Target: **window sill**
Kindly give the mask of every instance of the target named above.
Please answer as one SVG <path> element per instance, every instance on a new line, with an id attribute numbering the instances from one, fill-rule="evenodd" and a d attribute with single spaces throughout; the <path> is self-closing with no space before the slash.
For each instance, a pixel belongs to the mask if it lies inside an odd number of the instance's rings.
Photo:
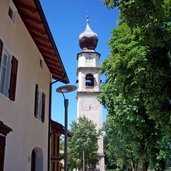
<path id="1" fill-rule="evenodd" d="M 86 88 L 91 89 L 95 88 L 93 87 L 95 86 L 86 86 Z"/>
<path id="2" fill-rule="evenodd" d="M 5 94 L 0 93 L 0 98 L 4 99 L 10 102 L 12 102 L 12 99 L 11 101 L 9 97 L 4 95 Z"/>

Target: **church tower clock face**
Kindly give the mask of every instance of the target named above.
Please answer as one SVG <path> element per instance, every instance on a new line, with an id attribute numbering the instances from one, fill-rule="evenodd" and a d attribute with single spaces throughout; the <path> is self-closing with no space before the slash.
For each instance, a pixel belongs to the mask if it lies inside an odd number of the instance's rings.
<path id="1" fill-rule="evenodd" d="M 99 65 L 100 55 L 99 53 L 95 51 L 98 41 L 98 37 L 96 33 L 92 31 L 90 27 L 87 18 L 87 24 L 85 30 L 79 36 L 79 45 L 82 50 L 82 51 L 77 54 L 78 66 L 77 71 L 77 75 L 78 79 L 77 82 L 78 86 L 77 95 L 77 117 L 82 117 L 84 116 L 91 120 L 97 125 L 97 129 L 101 129 L 103 125 L 102 118 L 102 106 L 98 100 L 97 99 L 98 96 L 100 92 L 100 77 L 99 73 L 100 67 Z M 104 159 L 103 144 L 103 137 L 101 136 L 98 141 L 98 142 L 99 149 L 98 147 L 99 164 L 95 167 L 100 171 L 104 171 L 105 169 Z"/>
<path id="2" fill-rule="evenodd" d="M 93 61 L 93 56 L 90 55 L 92 54 L 88 54 L 85 58 L 85 62 L 88 63 L 92 63 Z"/>

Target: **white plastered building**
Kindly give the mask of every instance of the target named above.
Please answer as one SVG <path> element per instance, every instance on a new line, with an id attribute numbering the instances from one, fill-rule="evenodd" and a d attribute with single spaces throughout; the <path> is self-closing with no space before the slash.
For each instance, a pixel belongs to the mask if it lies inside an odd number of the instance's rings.
<path id="1" fill-rule="evenodd" d="M 51 93 L 52 79 L 67 83 L 69 82 L 67 75 L 49 28 L 39 1 L 40 0 L 0 0 L 0 171 L 45 171 L 50 170 L 50 123 Z"/>

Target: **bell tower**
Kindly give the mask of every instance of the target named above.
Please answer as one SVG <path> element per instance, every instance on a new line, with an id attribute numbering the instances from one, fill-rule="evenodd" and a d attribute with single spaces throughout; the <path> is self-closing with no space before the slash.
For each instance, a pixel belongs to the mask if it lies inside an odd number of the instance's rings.
<path id="1" fill-rule="evenodd" d="M 97 52 L 95 50 L 98 41 L 98 37 L 96 33 L 92 31 L 89 25 L 88 16 L 87 18 L 87 22 L 86 26 L 85 31 L 80 34 L 79 37 L 79 45 L 82 50 L 81 52 L 77 54 L 78 66 L 77 71 L 77 75 L 78 79 L 77 82 L 78 86 L 77 95 L 77 118 L 82 117 L 84 116 L 90 120 L 91 120 L 97 125 L 97 129 L 101 129 L 103 125 L 102 120 L 102 106 L 97 99 L 98 96 L 100 92 L 100 77 L 99 73 L 100 67 L 99 58 L 100 60 L 100 54 Z M 98 141 L 98 147 L 99 163 L 96 167 L 98 171 L 104 171 L 105 169 L 104 162 L 103 141 L 103 137 L 101 136 Z"/>

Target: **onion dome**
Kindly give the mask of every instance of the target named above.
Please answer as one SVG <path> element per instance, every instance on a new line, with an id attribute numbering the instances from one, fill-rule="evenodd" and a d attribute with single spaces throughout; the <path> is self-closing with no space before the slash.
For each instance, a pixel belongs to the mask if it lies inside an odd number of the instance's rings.
<path id="1" fill-rule="evenodd" d="M 86 27 L 84 32 L 82 32 L 79 36 L 79 45 L 81 49 L 86 50 L 94 50 L 96 48 L 98 40 L 98 37 L 96 33 L 92 31 L 90 27 L 89 28 L 88 20 L 88 16 L 87 18 L 87 22 Z"/>

